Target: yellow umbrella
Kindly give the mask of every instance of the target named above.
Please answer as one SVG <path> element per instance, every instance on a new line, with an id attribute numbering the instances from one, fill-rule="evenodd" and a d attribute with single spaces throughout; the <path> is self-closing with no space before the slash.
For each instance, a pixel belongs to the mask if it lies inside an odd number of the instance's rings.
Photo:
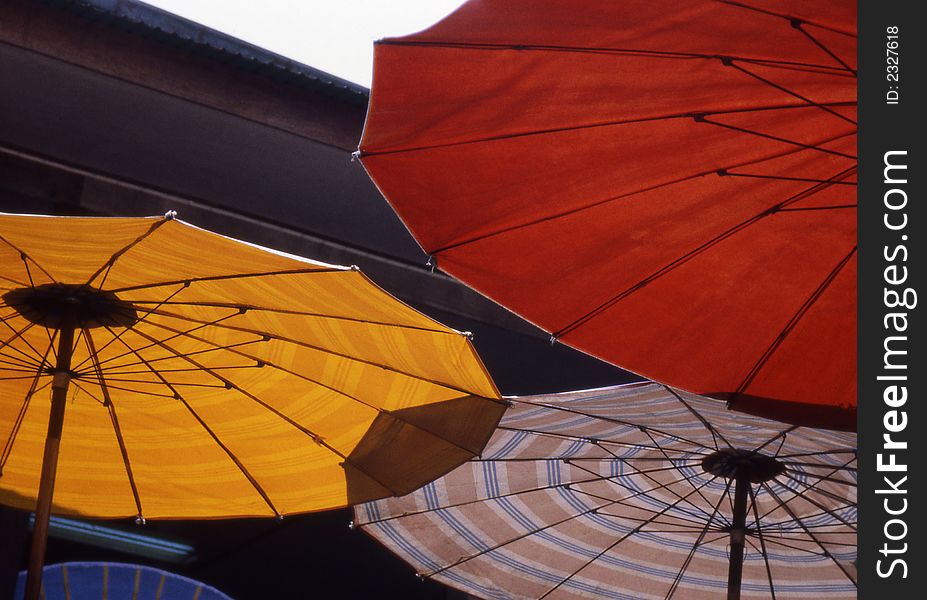
<path id="1" fill-rule="evenodd" d="M 443 326 L 394 299 L 355 269 L 315 262 L 236 241 L 180 222 L 170 213 L 164 218 L 85 218 L 0 215 L 0 503 L 37 511 L 30 570 L 42 567 L 49 512 L 94 517 L 212 518 L 281 515 L 334 508 L 377 498 L 408 493 L 481 452 L 505 406 L 465 334 Z"/>

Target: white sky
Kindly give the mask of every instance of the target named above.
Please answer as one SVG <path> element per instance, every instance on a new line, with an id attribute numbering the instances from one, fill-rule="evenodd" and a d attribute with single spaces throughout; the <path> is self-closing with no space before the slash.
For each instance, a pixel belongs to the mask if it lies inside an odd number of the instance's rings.
<path id="1" fill-rule="evenodd" d="M 153 0 L 145 2 L 334 75 L 370 87 L 373 41 L 383 37 L 403 35 L 425 29 L 457 8 L 464 0 Z"/>

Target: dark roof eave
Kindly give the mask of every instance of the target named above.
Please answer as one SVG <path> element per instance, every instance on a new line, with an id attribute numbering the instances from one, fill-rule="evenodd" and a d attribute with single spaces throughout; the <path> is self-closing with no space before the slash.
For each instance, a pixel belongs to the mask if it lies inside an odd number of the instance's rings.
<path id="1" fill-rule="evenodd" d="M 311 89 L 357 105 L 366 106 L 370 91 L 364 86 L 342 79 L 205 26 L 136 0 L 44 0 L 49 4 L 66 9 L 85 18 L 106 24 L 177 47 L 200 53 L 249 72 L 257 72 L 283 83 Z"/>

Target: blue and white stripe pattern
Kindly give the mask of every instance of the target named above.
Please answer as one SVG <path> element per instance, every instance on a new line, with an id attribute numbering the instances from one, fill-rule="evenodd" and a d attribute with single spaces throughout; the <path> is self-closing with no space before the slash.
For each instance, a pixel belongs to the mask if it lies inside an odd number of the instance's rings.
<path id="1" fill-rule="evenodd" d="M 752 485 L 748 510 L 742 598 L 856 598 L 856 434 L 796 427 L 727 410 L 723 403 L 650 383 L 541 396 L 517 397 L 481 456 L 410 495 L 357 506 L 356 523 L 415 567 L 418 572 L 479 597 L 496 599 L 579 598 L 714 600 L 726 592 L 733 491 L 732 482 L 704 471 L 701 462 L 706 455 L 731 447 L 774 456 L 786 470 L 766 483 Z"/>

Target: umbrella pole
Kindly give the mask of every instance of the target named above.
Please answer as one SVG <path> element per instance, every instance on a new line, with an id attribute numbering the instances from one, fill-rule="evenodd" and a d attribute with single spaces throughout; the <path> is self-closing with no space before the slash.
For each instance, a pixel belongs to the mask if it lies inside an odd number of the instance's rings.
<path id="1" fill-rule="evenodd" d="M 74 334 L 74 319 L 72 315 L 64 314 L 59 325 L 59 342 L 56 365 L 53 374 L 51 407 L 38 496 L 36 504 L 35 516 L 24 600 L 38 600 L 40 596 L 48 530 L 54 487 L 56 470 L 66 402 L 66 396 L 70 378 L 69 374 Z"/>
<path id="2" fill-rule="evenodd" d="M 750 481 L 743 477 L 736 477 L 733 512 L 733 521 L 730 533 L 730 556 L 728 580 L 728 600 L 740 600 L 746 528 L 747 500 L 750 485 Z"/>

